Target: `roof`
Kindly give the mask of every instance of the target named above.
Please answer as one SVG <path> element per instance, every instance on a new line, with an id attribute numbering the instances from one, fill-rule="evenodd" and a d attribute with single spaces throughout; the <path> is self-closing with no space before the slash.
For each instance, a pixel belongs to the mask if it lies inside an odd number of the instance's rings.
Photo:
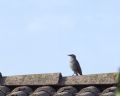
<path id="1" fill-rule="evenodd" d="M 0 77 L 0 96 L 114 96 L 115 94 L 117 82 L 117 73 L 113 73 L 95 74 L 90 75 L 72 76 L 63 77 L 61 73 L 50 73 L 48 74 L 32 74 L 26 75 L 10 76 L 6 76 Z"/>

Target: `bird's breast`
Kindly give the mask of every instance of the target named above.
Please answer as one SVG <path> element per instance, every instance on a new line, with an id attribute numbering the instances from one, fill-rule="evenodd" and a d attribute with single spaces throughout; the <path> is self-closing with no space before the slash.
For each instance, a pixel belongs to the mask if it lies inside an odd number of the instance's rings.
<path id="1" fill-rule="evenodd" d="M 70 61 L 70 66 L 72 70 L 76 70 L 76 65 L 75 61 Z"/>

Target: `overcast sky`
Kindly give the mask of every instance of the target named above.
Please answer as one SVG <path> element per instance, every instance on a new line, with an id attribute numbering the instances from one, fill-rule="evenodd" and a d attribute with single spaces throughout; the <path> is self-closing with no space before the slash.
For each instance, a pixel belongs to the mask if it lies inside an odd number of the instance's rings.
<path id="1" fill-rule="evenodd" d="M 65 76 L 69 76 L 73 74 L 69 66 L 69 58 L 67 55 L 71 53 L 76 54 L 77 58 L 81 65 L 84 74 L 92 74 L 117 72 L 120 65 L 120 0 L 0 0 L 0 71 L 4 75 L 14 75 L 31 74 L 52 73 L 61 72 Z"/>

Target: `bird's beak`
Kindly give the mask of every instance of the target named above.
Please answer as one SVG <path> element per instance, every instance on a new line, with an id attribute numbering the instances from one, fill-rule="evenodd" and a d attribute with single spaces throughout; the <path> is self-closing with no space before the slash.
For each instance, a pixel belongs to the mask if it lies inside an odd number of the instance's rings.
<path id="1" fill-rule="evenodd" d="M 71 54 L 67 55 L 70 56 L 71 56 Z"/>

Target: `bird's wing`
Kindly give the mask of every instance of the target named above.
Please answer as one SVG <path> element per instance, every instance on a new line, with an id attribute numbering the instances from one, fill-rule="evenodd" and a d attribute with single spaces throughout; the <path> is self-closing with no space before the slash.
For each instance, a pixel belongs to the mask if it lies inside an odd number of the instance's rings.
<path id="1" fill-rule="evenodd" d="M 82 75 L 82 71 L 78 61 L 76 59 L 77 70 L 80 75 Z"/>

